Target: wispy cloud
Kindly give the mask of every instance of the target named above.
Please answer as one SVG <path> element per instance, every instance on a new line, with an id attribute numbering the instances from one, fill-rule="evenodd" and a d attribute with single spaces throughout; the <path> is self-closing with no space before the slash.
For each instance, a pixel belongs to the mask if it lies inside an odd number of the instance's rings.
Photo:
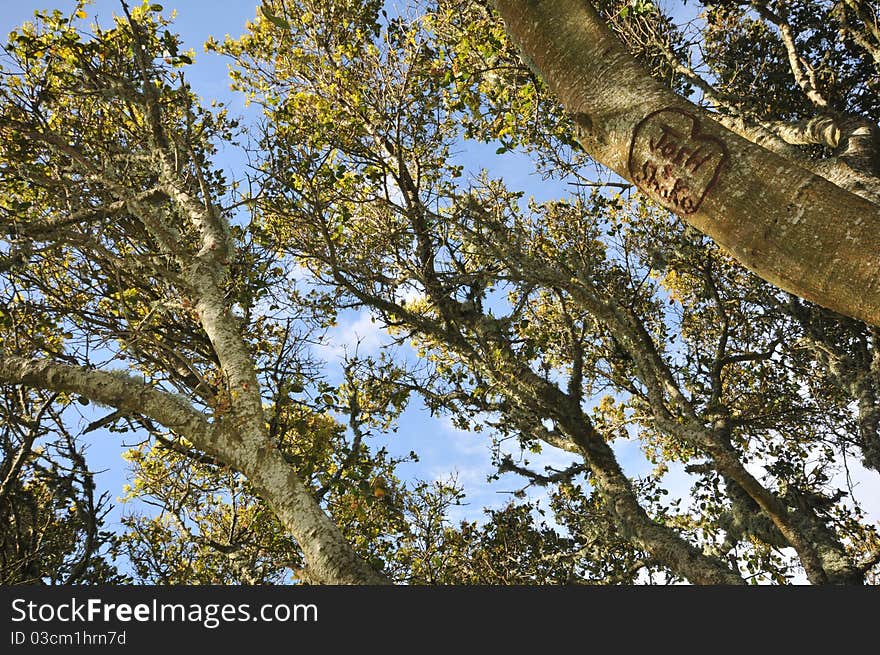
<path id="1" fill-rule="evenodd" d="M 316 356 L 330 363 L 337 363 L 346 357 L 357 354 L 361 356 L 374 355 L 378 353 L 382 346 L 391 343 L 391 338 L 379 322 L 366 310 L 362 310 L 346 320 L 344 319 L 328 331 L 321 343 L 313 347 Z"/>

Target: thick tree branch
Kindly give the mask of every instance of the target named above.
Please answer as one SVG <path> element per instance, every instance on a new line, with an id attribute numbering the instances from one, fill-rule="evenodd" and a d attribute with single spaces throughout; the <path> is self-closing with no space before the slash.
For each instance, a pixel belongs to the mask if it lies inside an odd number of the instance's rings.
<path id="1" fill-rule="evenodd" d="M 729 442 L 729 426 L 723 421 L 709 427 L 680 388 L 652 338 L 634 312 L 608 301 L 587 282 L 580 280 L 576 271 L 560 271 L 557 265 L 522 256 L 516 246 L 511 247 L 509 238 L 485 241 L 485 247 L 511 264 L 513 278 L 532 284 L 564 288 L 579 306 L 603 322 L 631 356 L 639 376 L 646 389 L 655 423 L 667 434 L 674 435 L 691 446 L 710 455 L 718 470 L 748 493 L 797 551 L 812 582 L 819 584 L 830 582 L 852 582 L 858 576 L 838 541 L 807 512 L 791 512 L 783 500 L 763 485 L 745 468 Z M 727 356 L 723 337 L 716 355 L 720 363 Z M 722 364 L 717 370 L 719 387 L 713 396 L 713 402 L 721 402 L 720 376 Z M 598 478 L 603 471 L 588 460 Z M 529 372 L 524 372 L 517 380 L 526 380 Z M 611 478 L 607 483 L 616 488 L 616 483 Z M 555 405 L 561 405 L 563 400 L 556 400 Z"/>
<path id="2" fill-rule="evenodd" d="M 98 403 L 117 408 L 127 413 L 144 415 L 171 430 L 186 437 L 205 450 L 215 451 L 213 428 L 205 419 L 203 415 L 197 412 L 182 398 L 159 389 L 123 372 L 108 372 L 76 367 L 47 360 L 37 360 L 5 355 L 0 357 L 0 382 L 8 384 L 19 384 L 58 392 L 75 393 Z"/>
<path id="3" fill-rule="evenodd" d="M 321 509 L 280 452 L 268 439 L 260 439 L 236 421 L 211 424 L 184 399 L 151 386 L 125 373 L 112 373 L 70 366 L 49 361 L 2 356 L 0 360 L 0 382 L 78 394 L 97 402 L 117 408 L 127 413 L 143 415 L 190 440 L 196 447 L 243 472 L 302 547 L 317 580 L 330 584 L 386 584 L 388 580 L 358 559 L 337 528 Z"/>
<path id="4" fill-rule="evenodd" d="M 535 2 L 528 0 L 495 0 L 509 32 L 533 68 L 539 72 L 575 120 L 581 145 L 595 158 L 628 180 L 637 180 L 645 192 L 725 247 L 745 266 L 776 285 L 831 309 L 879 325 L 880 319 L 880 207 L 740 137 L 720 125 L 712 115 L 666 89 L 639 66 L 608 29 L 590 4 L 581 0 Z M 714 176 L 702 176 L 686 166 L 671 167 L 672 177 L 657 179 L 658 172 L 681 156 L 689 155 L 702 146 L 704 155 L 715 149 Z M 696 193 L 698 202 L 681 202 L 672 186 Z M 643 170 L 640 162 L 654 158 L 658 161 L 657 171 Z M 660 146 L 663 130 L 680 135 Z"/>

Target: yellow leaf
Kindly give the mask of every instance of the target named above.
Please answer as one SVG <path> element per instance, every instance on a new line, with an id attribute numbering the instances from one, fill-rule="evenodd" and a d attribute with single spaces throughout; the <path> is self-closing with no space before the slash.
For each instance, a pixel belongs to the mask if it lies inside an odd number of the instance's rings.
<path id="1" fill-rule="evenodd" d="M 77 18 L 83 19 L 87 18 L 87 13 L 82 9 L 78 9 L 75 14 Z"/>

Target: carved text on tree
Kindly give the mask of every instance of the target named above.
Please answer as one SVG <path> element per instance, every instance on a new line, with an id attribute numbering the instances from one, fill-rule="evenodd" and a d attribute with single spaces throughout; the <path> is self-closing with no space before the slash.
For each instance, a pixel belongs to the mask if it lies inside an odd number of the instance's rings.
<path id="1" fill-rule="evenodd" d="M 698 117 L 682 110 L 668 108 L 649 113 L 636 127 L 630 149 L 628 166 L 633 182 L 675 212 L 686 214 L 695 213 L 717 181 L 728 156 L 726 147 L 719 139 L 700 133 Z"/>

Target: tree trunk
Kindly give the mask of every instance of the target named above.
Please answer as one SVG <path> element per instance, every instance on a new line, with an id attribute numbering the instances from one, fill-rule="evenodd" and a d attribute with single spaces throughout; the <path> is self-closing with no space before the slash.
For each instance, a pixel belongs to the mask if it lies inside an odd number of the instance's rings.
<path id="1" fill-rule="evenodd" d="M 261 498 L 268 503 L 277 517 L 294 537 L 302 549 L 307 563 L 308 579 L 323 584 L 389 584 L 389 580 L 358 557 L 337 526 L 323 511 L 306 486 L 297 476 L 280 451 L 267 439 L 240 433 L 231 433 L 218 440 L 216 447 L 218 456 L 242 472 L 254 486 Z"/>
<path id="2" fill-rule="evenodd" d="M 246 425 L 226 425 L 222 422 L 211 424 L 182 398 L 147 384 L 122 372 L 107 372 L 74 367 L 45 360 L 36 360 L 0 355 L 0 384 L 19 384 L 61 392 L 78 394 L 95 402 L 122 410 L 127 413 L 144 415 L 184 436 L 198 448 L 240 471 L 246 476 L 303 550 L 308 566 L 309 579 L 325 584 L 388 584 L 389 580 L 358 557 L 339 529 L 325 513 L 271 441 Z"/>
<path id="3" fill-rule="evenodd" d="M 880 324 L 880 207 L 725 129 L 708 113 L 660 85 L 633 59 L 586 0 L 495 0 L 510 35 L 531 67 L 544 79 L 576 122 L 578 142 L 598 161 L 637 185 L 642 191 L 715 240 L 755 274 L 788 291 L 833 310 L 876 325 Z"/>

